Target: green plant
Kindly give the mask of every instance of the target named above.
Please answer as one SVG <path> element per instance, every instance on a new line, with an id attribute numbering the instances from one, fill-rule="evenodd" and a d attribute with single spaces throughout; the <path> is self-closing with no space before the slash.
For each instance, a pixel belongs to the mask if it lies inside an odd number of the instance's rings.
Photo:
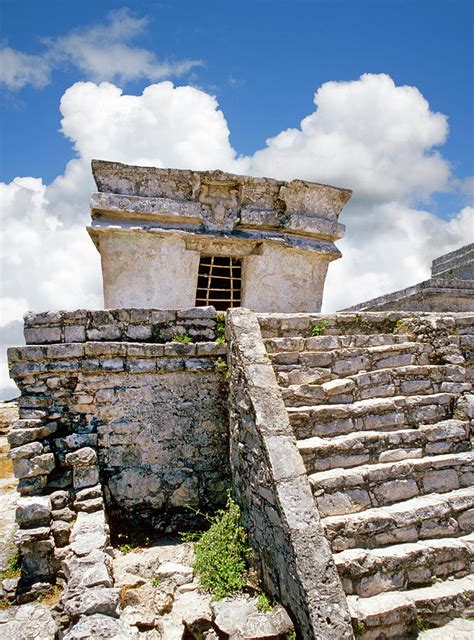
<path id="1" fill-rule="evenodd" d="M 178 334 L 173 337 L 172 342 L 182 344 L 188 344 L 193 342 L 192 338 L 186 334 Z"/>
<path id="2" fill-rule="evenodd" d="M 313 337 L 320 336 L 324 335 L 328 327 L 328 322 L 325 320 L 321 320 L 320 322 L 313 325 L 311 329 L 311 336 Z"/>
<path id="3" fill-rule="evenodd" d="M 392 329 L 392 333 L 395 334 L 411 333 L 411 331 L 407 324 L 406 319 L 402 318 L 399 318 L 395 323 Z"/>
<path id="4" fill-rule="evenodd" d="M 215 366 L 218 372 L 225 374 L 224 375 L 224 380 L 228 380 L 230 376 L 230 371 L 227 364 L 226 360 L 225 360 L 221 357 L 219 357 L 215 362 Z"/>
<path id="5" fill-rule="evenodd" d="M 358 620 L 353 623 L 354 633 L 356 638 L 360 637 L 364 634 L 365 630 L 365 626 L 364 622 Z"/>
<path id="6" fill-rule="evenodd" d="M 7 608 L 11 606 L 10 605 L 9 601 L 5 598 L 0 598 L 0 610 L 8 609 Z"/>
<path id="7" fill-rule="evenodd" d="M 161 583 L 161 579 L 157 577 L 152 577 L 151 580 L 151 584 L 155 587 L 159 586 Z"/>
<path id="8" fill-rule="evenodd" d="M 225 316 L 224 312 L 218 312 L 216 315 L 216 327 L 215 334 L 217 343 L 221 344 L 225 343 Z"/>
<path id="9" fill-rule="evenodd" d="M 263 612 L 270 612 L 273 608 L 270 598 L 263 592 L 261 593 L 260 593 L 257 599 L 256 607 L 258 611 Z"/>
<path id="10" fill-rule="evenodd" d="M 20 576 L 20 567 L 19 560 L 20 562 L 20 557 L 18 549 L 15 549 L 10 556 L 8 562 L 8 568 L 0 573 L 0 580 L 9 579 Z"/>
<path id="11" fill-rule="evenodd" d="M 126 554 L 131 552 L 132 551 L 132 547 L 130 544 L 126 543 L 123 543 L 118 546 L 118 548 L 122 554 Z"/>
<path id="12" fill-rule="evenodd" d="M 210 528 L 199 536 L 198 540 L 194 542 L 195 560 L 193 567 L 200 580 L 203 587 L 211 592 L 216 599 L 220 599 L 233 593 L 241 591 L 246 583 L 246 572 L 248 561 L 249 549 L 247 545 L 247 535 L 240 523 L 240 510 L 229 494 L 226 507 L 217 511 L 214 516 L 204 516 L 211 524 Z"/>
<path id="13" fill-rule="evenodd" d="M 287 636 L 287 640 L 296 640 L 296 633 L 293 629 Z"/>
<path id="14" fill-rule="evenodd" d="M 416 626 L 419 631 L 424 631 L 428 630 L 429 626 L 428 621 L 425 619 L 421 617 L 417 617 L 416 620 Z"/>

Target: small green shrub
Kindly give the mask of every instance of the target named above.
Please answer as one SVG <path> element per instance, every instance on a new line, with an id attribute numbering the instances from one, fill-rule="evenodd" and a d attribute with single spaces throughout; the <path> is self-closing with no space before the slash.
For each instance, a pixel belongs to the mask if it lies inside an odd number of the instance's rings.
<path id="1" fill-rule="evenodd" d="M 118 546 L 118 550 L 119 549 L 121 553 L 126 554 L 131 552 L 132 551 L 132 547 L 131 545 L 127 543 L 123 543 Z"/>
<path id="2" fill-rule="evenodd" d="M 0 610 L 4 610 L 10 607 L 11 606 L 9 601 L 5 598 L 0 598 Z"/>
<path id="3" fill-rule="evenodd" d="M 213 516 L 205 516 L 211 524 L 210 528 L 201 535 L 198 540 L 194 542 L 195 560 L 193 567 L 200 580 L 203 587 L 211 592 L 216 600 L 240 591 L 245 587 L 249 550 L 247 546 L 247 535 L 240 523 L 240 508 L 229 495 L 225 509 L 221 509 Z"/>
<path id="4" fill-rule="evenodd" d="M 257 610 L 263 613 L 272 611 L 273 607 L 270 598 L 263 592 L 258 595 L 256 606 Z"/>
<path id="5" fill-rule="evenodd" d="M 151 584 L 155 587 L 159 586 L 161 583 L 161 579 L 157 577 L 152 577 L 151 580 Z"/>
<path id="6" fill-rule="evenodd" d="M 228 380 L 230 376 L 230 371 L 227 364 L 226 360 L 225 360 L 221 357 L 219 357 L 215 362 L 215 366 L 218 372 L 225 374 L 224 375 L 224 380 Z"/>
<path id="7" fill-rule="evenodd" d="M 315 337 L 324 335 L 328 327 L 328 322 L 325 320 L 321 320 L 320 322 L 313 325 L 311 329 L 311 337 Z"/>
<path id="8" fill-rule="evenodd" d="M 358 620 L 354 622 L 353 623 L 354 633 L 356 638 L 358 638 L 362 637 L 365 631 L 365 625 L 363 621 Z"/>
<path id="9" fill-rule="evenodd" d="M 9 558 L 8 565 L 7 569 L 0 573 L 0 580 L 14 578 L 20 576 L 20 557 L 18 549 L 15 549 L 12 553 Z"/>
<path id="10" fill-rule="evenodd" d="M 287 636 L 287 640 L 296 640 L 296 633 L 293 629 Z"/>
<path id="11" fill-rule="evenodd" d="M 224 312 L 218 312 L 216 315 L 216 329 L 215 333 L 216 337 L 216 342 L 220 344 L 225 343 L 225 316 Z"/>
<path id="12" fill-rule="evenodd" d="M 186 334 L 178 334 L 173 337 L 172 343 L 173 342 L 181 344 L 188 344 L 193 342 L 192 338 Z"/>

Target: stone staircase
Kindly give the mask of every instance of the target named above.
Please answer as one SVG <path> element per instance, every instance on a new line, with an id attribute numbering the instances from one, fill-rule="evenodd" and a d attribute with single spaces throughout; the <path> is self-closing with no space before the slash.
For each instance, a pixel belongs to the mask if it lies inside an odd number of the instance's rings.
<path id="1" fill-rule="evenodd" d="M 307 314 L 284 316 L 262 314 L 259 318 L 262 333 L 309 478 L 319 512 L 348 601 L 356 637 L 368 639 L 415 638 L 426 627 L 443 625 L 453 618 L 474 615 L 474 453 L 472 448 L 473 398 L 471 392 L 474 315 L 463 314 L 402 318 L 400 314 L 352 314 L 312 318 Z"/>

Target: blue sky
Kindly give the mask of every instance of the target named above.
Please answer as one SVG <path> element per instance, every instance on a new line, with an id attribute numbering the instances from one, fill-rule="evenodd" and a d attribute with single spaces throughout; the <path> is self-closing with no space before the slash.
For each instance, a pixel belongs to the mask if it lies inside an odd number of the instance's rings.
<path id="1" fill-rule="evenodd" d="M 329 266 L 322 310 L 333 311 L 413 284 L 429 277 L 431 259 L 474 241 L 473 0 L 262 0 L 231 2 L 177 0 L 173 2 L 90 0 L 0 0 L 1 20 L 0 47 L 0 209 L 2 229 L 0 319 L 4 345 L 22 342 L 22 316 L 27 310 L 102 308 L 100 258 L 85 230 L 89 217 L 89 197 L 94 188 L 90 170 L 90 158 L 167 167 L 222 170 L 286 179 L 301 178 L 353 189 L 353 197 L 340 216 L 347 235 L 337 243 L 344 257 Z M 3 351 L 0 347 L 0 397 L 12 394 Z"/>
<path id="2" fill-rule="evenodd" d="M 136 16 L 149 16 L 149 25 L 139 44 L 154 51 L 159 58 L 188 58 L 202 61 L 203 65 L 179 81 L 189 81 L 216 96 L 229 124 L 232 145 L 240 153 L 251 153 L 263 146 L 265 139 L 290 126 L 295 126 L 310 111 L 314 90 L 328 80 L 352 80 L 367 72 L 389 74 L 397 84 L 417 86 L 434 110 L 448 115 L 450 132 L 442 151 L 460 179 L 473 173 L 473 62 L 472 33 L 474 3 L 470 0 L 262 0 L 231 2 L 196 1 L 155 2 L 135 0 L 130 6 Z M 52 83 L 42 89 L 27 87 L 21 91 L 2 93 L 2 134 L 1 179 L 8 181 L 19 175 L 41 175 L 47 183 L 62 171 L 66 160 L 72 157 L 71 145 L 59 132 L 59 101 L 64 90 L 85 75 L 73 67 L 66 65 L 53 72 Z M 44 51 L 42 40 L 102 21 L 108 11 L 126 6 L 123 2 L 87 0 L 81 2 L 2 0 L 2 37 L 11 47 L 34 55 Z M 436 197 L 431 206 L 441 215 L 447 215 L 457 203 L 457 194 Z M 138 93 L 149 83 L 143 79 L 124 84 L 129 93 Z"/>

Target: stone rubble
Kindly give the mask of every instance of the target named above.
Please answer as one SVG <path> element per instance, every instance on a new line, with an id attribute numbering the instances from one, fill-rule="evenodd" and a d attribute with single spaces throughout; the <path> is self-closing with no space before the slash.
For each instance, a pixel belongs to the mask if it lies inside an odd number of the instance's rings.
<path id="1" fill-rule="evenodd" d="M 116 550 L 113 565 L 115 585 L 120 591 L 121 610 L 120 620 L 138 632 L 140 639 L 150 633 L 158 633 L 163 640 L 180 640 L 184 638 L 197 640 L 229 637 L 235 640 L 255 638 L 284 639 L 293 628 L 291 620 L 281 606 L 275 606 L 271 612 L 261 613 L 256 606 L 257 599 L 246 596 L 229 597 L 219 601 L 212 601 L 211 595 L 201 590 L 192 568 L 194 557 L 191 544 L 162 539 L 150 547 L 125 553 Z"/>

